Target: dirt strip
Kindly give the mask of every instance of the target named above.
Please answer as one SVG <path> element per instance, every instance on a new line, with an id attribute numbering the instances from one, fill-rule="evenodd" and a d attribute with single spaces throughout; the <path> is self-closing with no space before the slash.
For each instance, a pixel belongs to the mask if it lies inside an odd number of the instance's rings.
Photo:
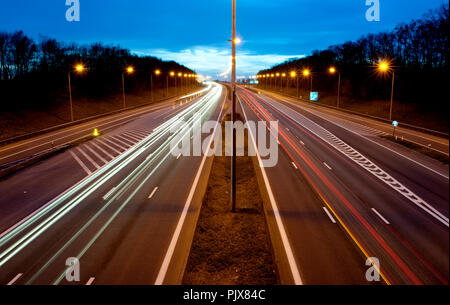
<path id="1" fill-rule="evenodd" d="M 230 157 L 222 157 L 216 156 L 214 160 L 207 190 L 199 218 L 196 231 L 184 277 L 183 284 L 188 285 L 267 285 L 278 284 L 277 273 L 272 253 L 272 248 L 268 232 L 254 167 L 251 157 L 237 157 L 237 213 L 231 213 L 230 199 Z M 223 121 L 230 120 L 229 114 Z M 225 131 L 224 124 L 222 124 L 223 134 Z M 245 143 L 249 142 L 246 135 Z"/>

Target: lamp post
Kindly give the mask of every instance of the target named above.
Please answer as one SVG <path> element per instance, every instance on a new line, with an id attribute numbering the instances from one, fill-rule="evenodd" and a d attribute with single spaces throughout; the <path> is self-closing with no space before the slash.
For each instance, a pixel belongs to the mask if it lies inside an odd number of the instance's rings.
<path id="1" fill-rule="evenodd" d="M 126 102 L 125 85 L 125 73 L 130 74 L 132 74 L 134 72 L 134 68 L 131 66 L 130 66 L 126 69 L 127 70 L 122 72 L 122 80 L 123 98 L 123 107 L 125 110 L 126 106 Z"/>
<path id="2" fill-rule="evenodd" d="M 236 118 L 236 43 L 239 42 L 236 38 L 236 0 L 232 0 L 232 48 L 232 73 L 231 77 L 232 97 L 232 122 L 234 126 Z M 231 199 L 232 213 L 236 213 L 236 131 L 233 127 L 232 132 L 232 151 L 231 174 Z"/>
<path id="3" fill-rule="evenodd" d="M 337 108 L 339 108 L 340 104 L 340 88 L 341 78 L 341 74 L 339 70 L 338 72 L 338 79 L 337 96 Z M 335 74 L 336 72 L 336 68 L 330 66 L 329 71 L 331 74 Z"/>
<path id="4" fill-rule="evenodd" d="M 71 71 L 69 71 L 68 74 L 69 95 L 70 109 L 70 113 L 72 123 L 74 121 L 73 104 L 72 96 L 71 81 Z M 75 66 L 75 71 L 78 73 L 82 73 L 85 69 L 85 67 L 83 65 L 79 64 Z"/>
<path id="5" fill-rule="evenodd" d="M 378 65 L 378 70 L 382 73 L 390 73 L 388 72 L 392 71 L 392 83 L 391 90 L 390 105 L 389 120 L 392 121 L 393 107 L 394 92 L 395 78 L 395 72 L 390 65 L 388 61 L 382 60 L 381 60 Z"/>

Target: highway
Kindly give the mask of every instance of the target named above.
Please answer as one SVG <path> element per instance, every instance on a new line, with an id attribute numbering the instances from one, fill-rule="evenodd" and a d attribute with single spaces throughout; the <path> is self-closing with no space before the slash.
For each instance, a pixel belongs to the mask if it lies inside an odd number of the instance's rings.
<path id="1" fill-rule="evenodd" d="M 188 157 L 173 154 L 172 142 L 178 143 L 191 137 L 194 123 L 210 120 L 217 121 L 221 118 L 226 92 L 221 85 L 211 83 L 207 89 L 175 103 L 171 101 L 158 106 L 135 110 L 95 122 L 91 122 L 20 143 L 2 150 L 2 156 L 21 155 L 24 151 L 33 152 L 46 147 L 56 133 L 63 142 L 78 137 L 95 127 L 103 131 L 102 135 L 21 171 L 0 182 L 0 285 L 41 284 L 75 284 L 79 285 L 118 284 L 176 284 L 183 271 L 183 262 L 187 260 L 190 244 L 186 234 L 193 234 L 194 225 L 185 225 L 191 223 L 198 213 L 199 206 L 194 203 L 208 163 L 206 156 Z M 66 260 L 71 257 L 79 258 L 81 278 L 79 282 L 66 282 Z M 180 120 L 186 121 L 188 125 L 177 125 Z M 202 140 L 210 134 L 204 133 Z"/>
<path id="2" fill-rule="evenodd" d="M 171 98 L 165 101 L 141 107 L 126 111 L 103 116 L 89 121 L 62 128 L 23 140 L 4 145 L 0 147 L 0 165 L 16 162 L 54 149 L 76 141 L 83 139 L 88 135 L 92 134 L 94 127 L 103 132 L 115 129 L 134 120 L 144 114 L 164 109 L 168 109 L 173 106 L 190 100 L 197 94 L 203 94 L 201 89 L 197 93 L 179 97 Z"/>
<path id="3" fill-rule="evenodd" d="M 372 284 L 366 280 L 366 259 L 379 260 L 380 284 L 448 284 L 449 278 L 449 205 L 448 166 L 379 137 L 386 132 L 386 126 L 360 117 L 356 119 L 337 111 L 296 102 L 289 98 L 263 92 L 258 93 L 241 87 L 238 93 L 242 115 L 248 121 L 279 121 L 279 161 L 276 166 L 262 169 L 266 187 L 269 191 L 272 205 L 268 208 L 269 224 L 275 227 L 278 248 L 285 252 L 286 264 L 280 266 L 280 273 L 291 274 L 291 284 Z M 429 139 L 448 147 L 448 142 L 415 131 L 405 130 L 405 134 L 413 134 L 416 138 Z"/>

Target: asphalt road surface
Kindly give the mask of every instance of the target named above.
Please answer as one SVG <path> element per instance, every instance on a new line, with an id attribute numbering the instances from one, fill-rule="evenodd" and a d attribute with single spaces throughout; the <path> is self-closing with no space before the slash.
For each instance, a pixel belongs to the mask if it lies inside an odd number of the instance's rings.
<path id="1" fill-rule="evenodd" d="M 204 156 L 190 157 L 174 153 L 176 149 L 172 144 L 187 139 L 189 148 L 191 144 L 192 123 L 209 120 L 217 121 L 221 116 L 226 92 L 221 85 L 211 84 L 207 90 L 181 102 L 165 104 L 151 111 L 137 110 L 119 115 L 105 123 L 111 125 L 120 123 L 120 127 L 113 129 L 94 139 L 24 170 L 0 182 L 0 248 L 0 284 L 164 284 L 172 259 L 176 259 L 173 248 L 178 245 L 184 246 L 184 241 L 177 238 L 182 234 L 184 220 L 189 217 L 189 205 L 205 160 Z M 71 262 L 67 258 L 77 258 L 79 262 L 80 282 L 67 282 L 66 273 Z M 87 123 L 80 127 L 73 127 L 72 130 L 89 130 L 97 124 Z M 39 142 L 28 140 L 29 146 L 47 142 L 45 135 Z M 124 124 L 122 120 L 129 120 L 129 114 L 134 120 Z M 180 120 L 186 121 L 189 125 L 179 125 Z M 65 132 L 61 137 L 69 137 Z"/>
<path id="2" fill-rule="evenodd" d="M 380 284 L 448 284 L 449 274 L 449 204 L 448 167 L 436 161 L 380 138 L 385 130 L 366 124 L 359 124 L 352 120 L 345 120 L 342 114 L 336 115 L 331 111 L 295 103 L 289 99 L 273 95 L 259 94 L 241 87 L 238 94 L 244 117 L 249 121 L 278 121 L 278 135 L 280 155 L 276 166 L 264 169 L 276 209 L 271 211 L 275 218 L 279 216 L 278 229 L 285 232 L 283 243 L 288 257 L 292 256 L 289 265 L 293 283 L 301 284 L 367 284 L 366 273 L 373 263 L 379 263 Z"/>

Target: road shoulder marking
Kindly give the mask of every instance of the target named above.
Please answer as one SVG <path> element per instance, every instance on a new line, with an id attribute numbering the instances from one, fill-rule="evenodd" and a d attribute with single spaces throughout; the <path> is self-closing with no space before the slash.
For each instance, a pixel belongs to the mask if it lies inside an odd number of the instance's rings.
<path id="1" fill-rule="evenodd" d="M 7 286 L 10 286 L 14 284 L 23 274 L 24 273 L 20 273 L 18 274 L 9 282 L 8 282 Z"/>
<path id="2" fill-rule="evenodd" d="M 323 209 L 330 219 L 332 223 L 336 224 L 336 221 L 326 207 L 324 205 Z"/>

